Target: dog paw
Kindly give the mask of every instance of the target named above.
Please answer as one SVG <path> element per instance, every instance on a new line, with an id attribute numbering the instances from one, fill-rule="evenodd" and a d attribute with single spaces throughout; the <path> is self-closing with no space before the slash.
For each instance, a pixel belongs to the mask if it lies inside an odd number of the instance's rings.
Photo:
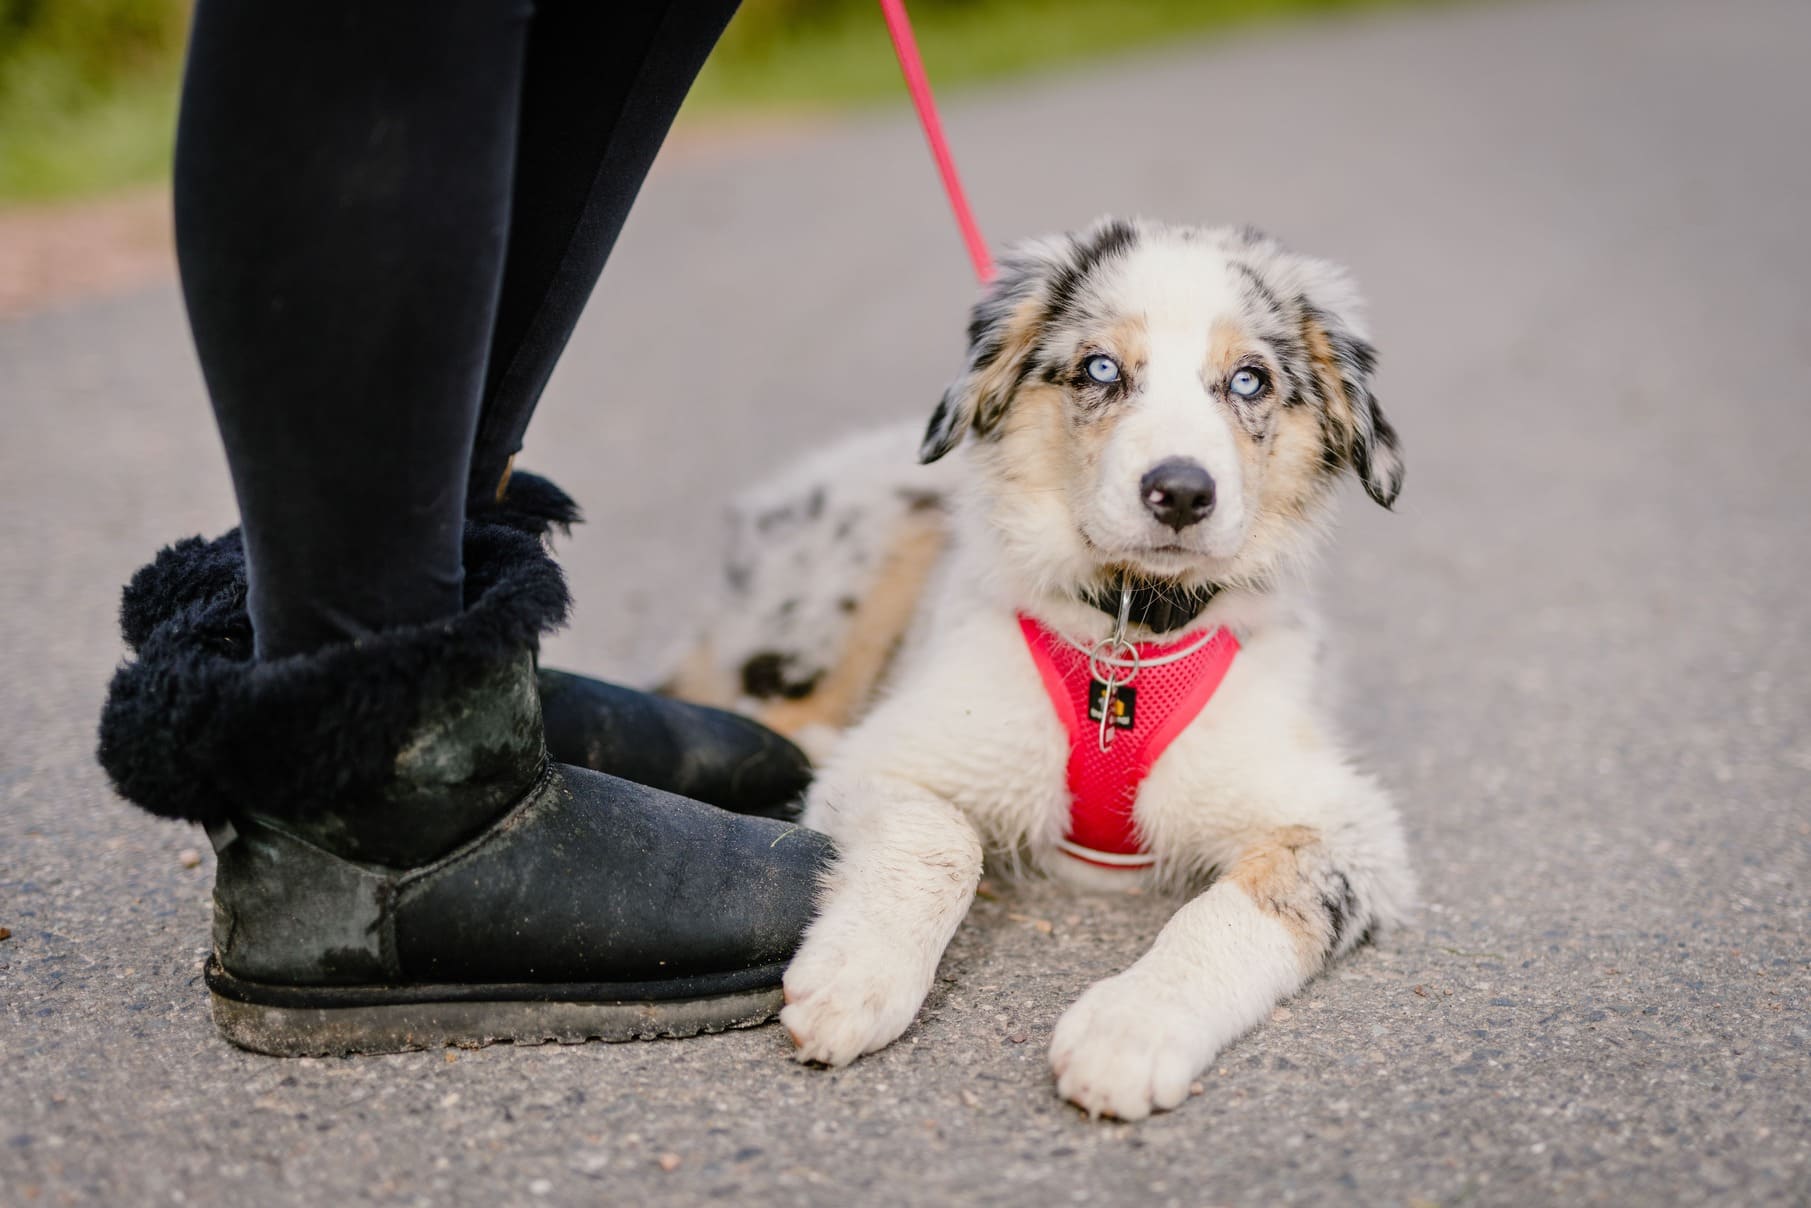
<path id="1" fill-rule="evenodd" d="M 1094 1116 L 1109 1115 L 1127 1121 L 1144 1119 L 1154 1111 L 1175 1108 L 1188 1097 L 1191 1082 L 1214 1054 L 1208 1026 L 1174 988 L 1131 970 L 1094 985 L 1063 1014 L 1053 1035 L 1050 1057 L 1060 1096 Z"/>
<path id="2" fill-rule="evenodd" d="M 910 971 L 916 962 L 880 937 L 859 945 L 821 937 L 808 938 L 783 977 L 786 1005 L 778 1017 L 796 1045 L 796 1060 L 838 1067 L 891 1043 L 910 1025 L 928 990 L 928 979 Z"/>

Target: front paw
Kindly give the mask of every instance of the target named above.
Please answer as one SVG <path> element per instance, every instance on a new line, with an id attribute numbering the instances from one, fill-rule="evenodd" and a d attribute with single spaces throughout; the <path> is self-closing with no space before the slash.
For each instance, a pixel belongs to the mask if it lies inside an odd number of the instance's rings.
<path id="1" fill-rule="evenodd" d="M 796 1060 L 840 1067 L 893 1041 L 909 1026 L 928 991 L 929 978 L 916 973 L 917 961 L 880 935 L 855 943 L 849 937 L 809 936 L 783 977 L 786 1004 L 778 1017 L 796 1045 Z"/>
<path id="2" fill-rule="evenodd" d="M 1142 1120 L 1154 1111 L 1175 1108 L 1188 1097 L 1191 1082 L 1213 1056 L 1212 1028 L 1173 985 L 1132 970 L 1095 984 L 1063 1014 L 1054 1033 L 1050 1054 L 1060 1096 L 1094 1116 L 1109 1115 L 1124 1120 Z"/>

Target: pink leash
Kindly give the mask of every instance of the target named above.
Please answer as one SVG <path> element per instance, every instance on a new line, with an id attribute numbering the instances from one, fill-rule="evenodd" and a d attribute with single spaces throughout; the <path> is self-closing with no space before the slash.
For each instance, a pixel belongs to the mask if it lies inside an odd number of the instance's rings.
<path id="1" fill-rule="evenodd" d="M 993 276 L 993 264 L 985 242 L 965 195 L 947 142 L 903 0 L 879 0 L 904 78 L 934 158 L 956 220 L 978 278 L 985 283 Z"/>

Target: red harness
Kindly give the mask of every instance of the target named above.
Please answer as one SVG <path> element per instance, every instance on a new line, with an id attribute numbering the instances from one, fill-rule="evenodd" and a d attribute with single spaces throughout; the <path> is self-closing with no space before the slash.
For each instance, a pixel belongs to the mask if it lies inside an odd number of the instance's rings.
<path id="1" fill-rule="evenodd" d="M 1165 749 L 1210 701 L 1240 648 L 1236 637 L 1223 628 L 1166 645 L 1151 643 L 1118 647 L 1119 657 L 1108 661 L 1071 643 L 1033 619 L 1021 614 L 1019 621 L 1029 649 L 1057 715 L 1071 739 L 1066 778 L 1072 799 L 1069 830 L 1059 846 L 1066 854 L 1100 868 L 1147 868 L 1155 861 L 1137 835 L 1132 812 L 1139 787 Z"/>

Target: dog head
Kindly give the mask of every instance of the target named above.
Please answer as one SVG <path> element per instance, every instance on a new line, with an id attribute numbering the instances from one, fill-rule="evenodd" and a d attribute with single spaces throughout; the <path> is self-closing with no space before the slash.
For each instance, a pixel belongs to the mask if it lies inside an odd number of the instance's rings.
<path id="1" fill-rule="evenodd" d="M 1375 353 L 1359 321 L 1357 293 L 1343 271 L 1249 230 L 1177 228 L 1137 221 L 1102 220 L 1081 234 L 1030 241 L 1010 248 L 971 314 L 967 362 L 936 408 L 920 451 L 923 461 L 936 461 L 968 438 L 979 473 L 973 486 L 1006 554 L 1039 591 L 1089 592 L 1122 573 L 1161 584 L 1263 587 L 1312 552 L 1338 476 L 1351 471 L 1374 500 L 1388 508 L 1399 492 L 1403 472 L 1396 434 L 1381 412 L 1371 384 Z"/>

